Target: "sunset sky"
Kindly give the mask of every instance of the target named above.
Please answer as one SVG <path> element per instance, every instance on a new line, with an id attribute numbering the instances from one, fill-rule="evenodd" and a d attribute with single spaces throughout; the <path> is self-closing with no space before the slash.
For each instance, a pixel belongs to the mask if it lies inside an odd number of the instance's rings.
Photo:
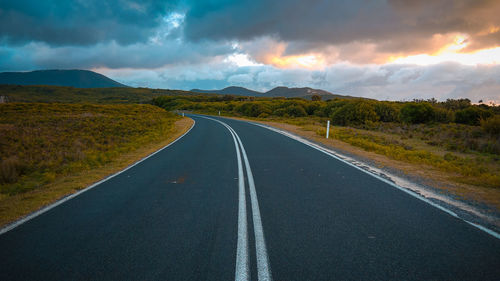
<path id="1" fill-rule="evenodd" d="M 194 88 L 213 89 L 235 85 L 263 91 L 279 86 L 321 88 L 335 93 L 389 100 L 410 100 L 416 98 L 468 98 L 475 102 L 479 100 L 500 102 L 500 1 L 462 0 L 411 0 L 323 1 L 309 0 L 177 1 L 79 0 L 75 1 L 39 0 L 0 1 L 0 71 L 24 71 L 40 69 L 87 69 L 97 71 L 127 85 L 156 88 L 190 89 Z"/>

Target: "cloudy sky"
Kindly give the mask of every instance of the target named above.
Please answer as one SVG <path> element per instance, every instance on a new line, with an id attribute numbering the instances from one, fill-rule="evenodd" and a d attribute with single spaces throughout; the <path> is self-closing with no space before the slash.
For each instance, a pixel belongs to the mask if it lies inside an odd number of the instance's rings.
<path id="1" fill-rule="evenodd" d="M 346 0 L 342 1 L 300 0 L 187 0 L 183 1 L 125 0 L 106 1 L 98 0 L 0 0 L 0 71 L 24 71 L 40 69 L 86 69 L 96 71 L 128 85 L 154 88 L 189 89 L 196 88 L 213 89 L 236 85 L 263 91 L 279 86 L 321 88 L 335 93 L 389 100 L 410 100 L 414 98 L 434 98 L 441 99 L 465 97 L 475 102 L 480 100 L 500 102 L 500 0 Z"/>

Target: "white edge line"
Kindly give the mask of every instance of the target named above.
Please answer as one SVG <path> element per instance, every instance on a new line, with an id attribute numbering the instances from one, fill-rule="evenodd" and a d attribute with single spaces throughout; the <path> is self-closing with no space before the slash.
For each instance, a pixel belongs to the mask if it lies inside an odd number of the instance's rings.
<path id="1" fill-rule="evenodd" d="M 234 119 L 230 119 L 232 120 L 249 123 L 278 133 L 309 146 L 351 166 L 392 186 L 422 201 L 431 205 L 452 216 L 457 218 L 498 239 L 500 239 L 500 234 L 488 228 L 475 223 L 469 221 L 460 217 L 454 212 L 429 200 L 426 198 L 419 195 L 384 178 L 372 173 L 345 160 L 329 152 L 324 148 L 317 144 L 313 143 L 298 136 L 292 134 L 288 132 L 269 126 L 253 122 Z"/>
<path id="2" fill-rule="evenodd" d="M 1 235 L 21 225 L 42 214 L 58 206 L 63 203 L 72 199 L 85 192 L 90 190 L 108 180 L 128 170 L 156 154 L 165 149 L 176 142 L 189 133 L 196 123 L 193 118 L 193 123 L 189 130 L 170 143 L 165 146 L 134 163 L 120 171 L 105 178 L 77 192 L 69 195 L 43 208 L 28 215 L 21 219 L 9 224 L 1 229 L 0 230 L 0 235 Z"/>

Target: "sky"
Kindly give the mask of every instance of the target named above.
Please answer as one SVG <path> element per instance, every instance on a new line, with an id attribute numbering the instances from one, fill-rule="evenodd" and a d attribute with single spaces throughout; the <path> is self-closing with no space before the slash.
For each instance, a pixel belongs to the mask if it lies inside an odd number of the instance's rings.
<path id="1" fill-rule="evenodd" d="M 233 85 L 265 92 L 277 86 L 320 88 L 334 93 L 388 100 L 468 98 L 472 101 L 500 102 L 500 0 L 346 0 L 342 1 L 302 0 L 181 0 L 177 1 L 133 0 L 0 0 L 0 71 L 26 71 L 42 69 L 87 69 L 101 73 L 130 86 L 173 89 L 218 89 Z"/>

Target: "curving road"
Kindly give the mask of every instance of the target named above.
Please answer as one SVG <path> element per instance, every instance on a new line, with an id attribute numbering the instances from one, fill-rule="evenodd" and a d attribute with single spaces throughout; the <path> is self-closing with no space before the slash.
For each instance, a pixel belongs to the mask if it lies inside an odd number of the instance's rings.
<path id="1" fill-rule="evenodd" d="M 246 122 L 193 115 L 196 124 L 190 132 L 173 144 L 124 172 L 0 235 L 0 280 L 400 280 L 500 280 L 500 240 L 489 234 L 421 200 L 307 145 L 267 129 Z"/>

